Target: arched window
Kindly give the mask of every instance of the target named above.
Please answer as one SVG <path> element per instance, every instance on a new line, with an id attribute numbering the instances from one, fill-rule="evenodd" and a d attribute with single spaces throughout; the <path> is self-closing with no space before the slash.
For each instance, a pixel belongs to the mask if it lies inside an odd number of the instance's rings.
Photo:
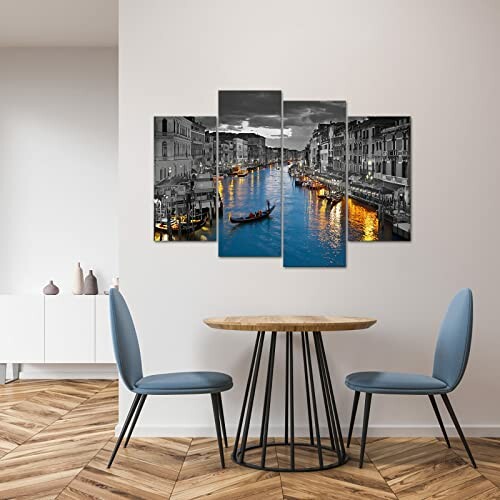
<path id="1" fill-rule="evenodd" d="M 163 157 L 167 157 L 167 143 L 168 142 L 164 141 L 162 143 L 162 155 Z"/>
<path id="2" fill-rule="evenodd" d="M 162 131 L 163 133 L 167 133 L 167 119 L 163 118 L 162 121 Z"/>
<path id="3" fill-rule="evenodd" d="M 408 178 L 408 161 L 403 161 L 402 164 L 402 177 L 404 178 Z"/>

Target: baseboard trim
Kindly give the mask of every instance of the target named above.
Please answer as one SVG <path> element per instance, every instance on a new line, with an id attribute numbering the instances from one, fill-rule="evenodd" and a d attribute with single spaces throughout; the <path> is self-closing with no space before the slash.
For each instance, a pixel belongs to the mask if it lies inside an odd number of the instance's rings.
<path id="1" fill-rule="evenodd" d="M 134 431 L 134 436 L 141 437 L 214 437 L 216 432 L 213 426 L 162 426 L 142 425 L 138 424 Z M 369 427 L 369 437 L 442 437 L 439 426 L 430 425 L 426 426 L 418 425 L 374 425 Z M 461 428 L 467 437 L 500 437 L 500 426 L 482 425 L 465 425 Z M 278 436 L 283 434 L 283 426 L 270 426 L 268 436 Z M 296 426 L 295 433 L 296 437 L 305 437 L 309 435 L 308 428 L 304 426 Z M 252 426 L 249 431 L 249 437 L 256 437 L 260 436 L 260 427 Z M 454 427 L 446 425 L 448 436 L 457 437 Z M 228 436 L 234 436 L 236 432 L 236 426 L 227 426 Z M 358 438 L 361 434 L 361 426 L 355 426 L 353 435 Z M 328 436 L 328 431 L 326 427 L 320 430 L 322 436 Z M 115 429 L 116 435 L 120 433 L 122 425 L 118 424 Z M 342 432 L 347 437 L 347 427 L 343 427 Z"/>
<path id="2" fill-rule="evenodd" d="M 19 378 L 25 380 L 33 380 L 46 379 L 50 380 L 57 379 L 83 379 L 94 380 L 98 379 L 103 380 L 111 380 L 118 379 L 118 375 L 116 371 L 97 371 L 93 372 L 79 371 L 49 371 L 45 372 L 22 372 L 19 374 Z"/>

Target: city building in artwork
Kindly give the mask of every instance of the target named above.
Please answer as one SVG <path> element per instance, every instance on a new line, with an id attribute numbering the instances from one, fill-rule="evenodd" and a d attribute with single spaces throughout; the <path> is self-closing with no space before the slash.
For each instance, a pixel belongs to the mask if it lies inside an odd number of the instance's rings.
<path id="1" fill-rule="evenodd" d="M 279 161 L 281 157 L 281 149 L 266 146 L 266 138 L 255 133 L 247 133 L 219 132 L 218 142 L 219 164 L 219 173 L 223 174 L 228 172 L 235 167 L 243 168 L 248 167 L 262 166 L 266 164 Z M 215 142 L 215 132 L 213 135 Z"/>
<path id="2" fill-rule="evenodd" d="M 217 150 L 216 141 L 216 132 L 205 131 L 204 156 L 204 162 L 206 166 L 212 167 L 216 167 Z"/>
<path id="3" fill-rule="evenodd" d="M 331 173 L 336 169 L 339 173 L 342 169 L 342 161 L 345 165 L 345 151 L 342 153 L 342 147 L 345 146 L 345 123 L 332 121 L 328 123 L 320 123 L 313 131 L 309 143 L 304 150 L 302 154 L 310 167 L 315 171 L 322 174 Z"/>
<path id="4" fill-rule="evenodd" d="M 191 122 L 191 140 L 192 144 L 191 148 L 192 162 L 193 160 L 192 167 L 195 172 L 200 171 L 203 166 L 204 158 L 205 136 L 206 129 L 202 124 L 198 123 L 194 117 L 188 117 Z"/>
<path id="5" fill-rule="evenodd" d="M 155 185 L 167 179 L 179 177 L 185 177 L 190 176 L 193 162 L 192 153 L 192 148 L 191 129 L 192 123 L 187 117 L 155 117 L 154 122 L 154 153 L 155 175 Z"/>
<path id="6" fill-rule="evenodd" d="M 233 138 L 233 150 L 234 152 L 233 159 L 237 164 L 241 165 L 246 163 L 248 159 L 248 142 L 241 137 L 237 136 Z"/>
<path id="7" fill-rule="evenodd" d="M 347 155 L 349 182 L 349 195 L 351 199 L 377 211 L 376 224 L 377 239 L 389 240 L 398 239 L 411 240 L 411 117 L 350 117 L 348 128 L 348 148 Z M 365 226 L 364 230 L 350 232 L 350 240 L 366 240 L 367 230 Z M 357 212 L 353 211 L 352 219 L 354 223 Z"/>
<path id="8" fill-rule="evenodd" d="M 248 160 L 249 164 L 255 164 L 264 163 L 266 156 L 266 145 L 265 138 L 255 133 L 244 133 L 239 135 L 246 140 L 248 145 Z"/>
<path id="9" fill-rule="evenodd" d="M 216 144 L 215 139 L 216 117 L 194 117 L 170 116 L 170 117 L 154 117 L 154 241 L 178 241 L 189 240 L 206 241 L 215 240 L 216 230 L 215 226 L 216 208 L 215 192 L 216 154 Z"/>

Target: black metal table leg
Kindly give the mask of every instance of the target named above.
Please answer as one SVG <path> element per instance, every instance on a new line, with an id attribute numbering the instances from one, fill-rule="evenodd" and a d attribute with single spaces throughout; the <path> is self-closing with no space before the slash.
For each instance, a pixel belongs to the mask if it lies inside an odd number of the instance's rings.
<path id="1" fill-rule="evenodd" d="M 314 446 L 313 430 L 312 426 L 310 394 L 309 386 L 309 382 L 307 362 L 305 344 L 305 332 L 301 332 L 302 349 L 303 353 L 303 359 L 305 379 L 305 384 L 306 396 L 308 419 L 310 444 Z"/>
<path id="2" fill-rule="evenodd" d="M 293 365 L 293 341 L 292 332 L 287 332 L 287 336 L 290 338 L 289 342 L 290 346 L 289 351 L 289 368 L 290 372 L 289 375 L 290 393 L 289 397 L 290 403 L 290 465 L 292 471 L 296 470 L 295 469 L 295 440 L 294 417 L 294 388 Z"/>
<path id="3" fill-rule="evenodd" d="M 260 359 L 262 351 L 262 345 L 264 337 L 264 332 L 258 332 L 251 362 L 250 369 L 248 377 L 247 384 L 244 396 L 243 403 L 235 440 L 233 452 L 232 456 L 233 460 L 237 461 L 237 454 L 239 443 L 240 436 L 245 415 L 246 411 L 249 393 L 252 380 L 254 376 L 257 354 L 259 359 L 258 363 L 260 364 Z M 257 370 L 258 373 L 258 367 Z"/>
<path id="4" fill-rule="evenodd" d="M 344 447 L 327 359 L 320 332 L 313 332 L 313 338 L 317 360 L 317 367 L 324 404 L 324 409 L 329 431 L 330 442 L 327 446 L 328 439 L 322 444 L 319 425 L 320 417 L 319 412 L 320 408 L 316 400 L 316 391 L 308 332 L 301 332 L 301 341 L 309 431 L 308 442 L 297 441 L 295 429 L 295 401 L 294 378 L 293 332 L 286 332 L 285 403 L 284 442 L 268 442 L 268 433 L 270 417 L 277 331 L 271 333 L 266 381 L 264 391 L 264 402 L 258 444 L 247 446 L 248 438 L 264 342 L 265 332 L 258 332 L 253 353 L 232 456 L 233 461 L 241 465 L 260 470 L 284 472 L 304 472 L 330 469 L 343 464 L 348 460 Z M 277 466 L 273 467 L 266 465 L 267 446 L 289 447 L 290 467 Z M 297 467 L 295 461 L 296 448 L 312 448 L 317 450 L 317 463 L 309 467 Z M 260 450 L 260 459 L 257 464 L 245 459 L 245 453 L 250 450 Z"/>
<path id="5" fill-rule="evenodd" d="M 333 412 L 333 416 L 336 429 L 336 432 L 340 446 L 340 456 L 342 461 L 345 458 L 346 454 L 341 428 L 340 420 L 338 414 L 337 408 L 335 400 L 332 382 L 327 360 L 326 353 L 323 342 L 321 332 L 317 332 L 318 342 L 322 355 L 325 374 L 325 378 L 329 394 L 329 398 Z"/>
<path id="6" fill-rule="evenodd" d="M 271 341 L 267 375 L 265 399 L 264 400 L 264 406 L 262 420 L 261 436 L 260 443 L 262 447 L 261 466 L 265 467 L 267 447 L 268 431 L 269 422 L 273 375 L 276 340 L 276 332 L 272 332 Z"/>

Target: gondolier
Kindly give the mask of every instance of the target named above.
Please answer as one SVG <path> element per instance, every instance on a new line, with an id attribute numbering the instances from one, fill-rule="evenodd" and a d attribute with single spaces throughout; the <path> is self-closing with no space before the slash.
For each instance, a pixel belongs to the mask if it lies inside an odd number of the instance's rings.
<path id="1" fill-rule="evenodd" d="M 267 210 L 260 210 L 255 212 L 251 212 L 248 216 L 244 217 L 236 217 L 230 216 L 229 220 L 232 223 L 244 223 L 256 221 L 261 220 L 268 217 L 272 212 L 276 206 L 270 204 L 269 200 L 267 200 Z"/>

